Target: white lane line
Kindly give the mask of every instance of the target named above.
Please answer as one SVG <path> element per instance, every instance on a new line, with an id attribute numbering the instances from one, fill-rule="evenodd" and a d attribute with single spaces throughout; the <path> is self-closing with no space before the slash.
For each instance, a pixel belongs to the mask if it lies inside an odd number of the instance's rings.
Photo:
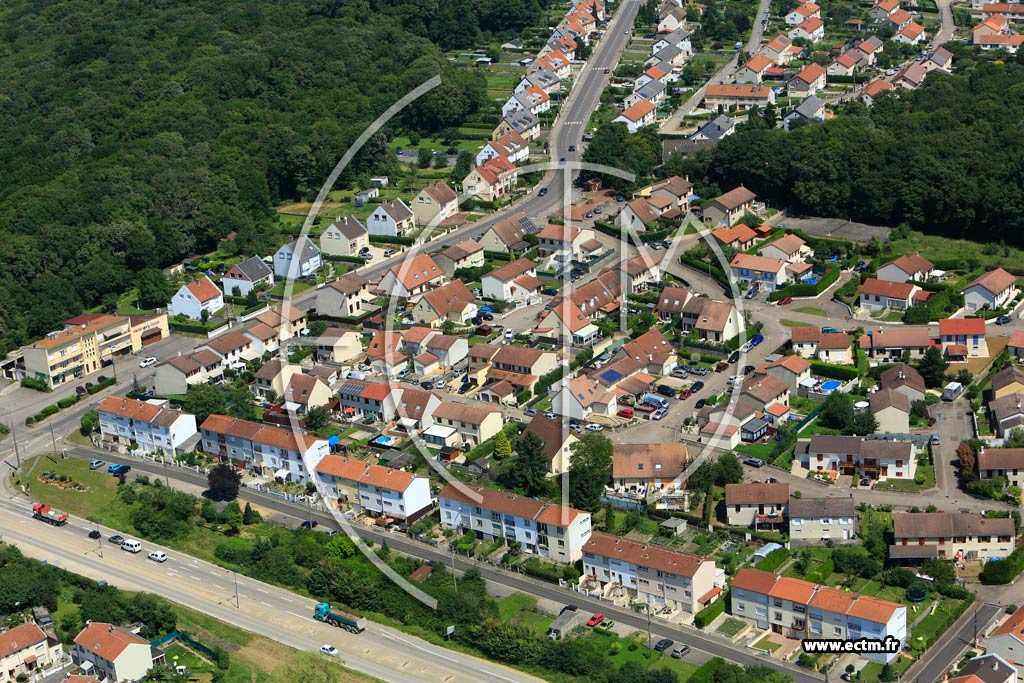
<path id="1" fill-rule="evenodd" d="M 295 602 L 291 599 L 285 596 L 280 596 L 280 600 L 281 599 L 286 602 L 291 603 Z"/>
<path id="2" fill-rule="evenodd" d="M 301 619 L 305 619 L 307 615 L 303 615 L 297 614 L 294 612 L 289 611 L 286 613 Z"/>
<path id="3" fill-rule="evenodd" d="M 270 603 L 265 601 L 259 601 L 264 605 L 269 607 L 273 607 L 274 606 Z"/>

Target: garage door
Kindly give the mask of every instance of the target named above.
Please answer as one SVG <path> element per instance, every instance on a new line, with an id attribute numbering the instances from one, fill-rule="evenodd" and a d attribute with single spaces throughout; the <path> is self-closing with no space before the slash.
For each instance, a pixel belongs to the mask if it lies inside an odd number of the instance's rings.
<path id="1" fill-rule="evenodd" d="M 158 328 L 145 332 L 141 339 L 143 347 L 148 346 L 162 339 L 162 332 L 160 328 Z"/>

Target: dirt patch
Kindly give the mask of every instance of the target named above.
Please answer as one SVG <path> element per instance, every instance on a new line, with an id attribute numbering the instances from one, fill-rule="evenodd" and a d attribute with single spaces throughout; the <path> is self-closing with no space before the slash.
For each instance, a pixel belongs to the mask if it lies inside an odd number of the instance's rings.
<path id="1" fill-rule="evenodd" d="M 288 663 L 292 655 L 292 651 L 282 644 L 263 638 L 257 638 L 237 651 L 237 657 L 245 661 L 253 670 L 271 672 L 279 667 Z"/>
<path id="2" fill-rule="evenodd" d="M 308 215 L 312 207 L 312 203 L 308 202 L 302 202 L 280 207 L 276 210 L 279 214 L 304 216 Z M 331 211 L 335 211 L 344 205 L 339 202 L 332 202 L 326 201 L 321 206 L 320 213 Z"/>
<path id="3" fill-rule="evenodd" d="M 189 635 L 195 640 L 209 647 L 215 645 L 219 646 L 229 652 L 234 652 L 240 649 L 238 644 L 219 637 L 200 627 L 189 628 Z"/>

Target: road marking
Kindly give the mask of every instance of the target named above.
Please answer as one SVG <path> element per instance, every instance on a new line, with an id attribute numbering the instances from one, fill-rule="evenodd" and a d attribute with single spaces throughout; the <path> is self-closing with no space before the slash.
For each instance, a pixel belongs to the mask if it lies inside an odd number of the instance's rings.
<path id="1" fill-rule="evenodd" d="M 256 589 L 257 590 L 262 593 L 267 594 L 269 594 L 270 593 L 266 590 L 257 586 Z"/>
<path id="2" fill-rule="evenodd" d="M 269 607 L 273 607 L 274 606 L 265 601 L 259 601 L 263 604 Z"/>
<path id="3" fill-rule="evenodd" d="M 307 615 L 302 615 L 294 613 L 295 612 L 288 611 L 287 614 L 289 614 L 298 618 L 305 619 Z"/>
<path id="4" fill-rule="evenodd" d="M 291 603 L 295 602 L 293 600 L 285 596 L 281 596 L 281 599 L 287 602 Z"/>

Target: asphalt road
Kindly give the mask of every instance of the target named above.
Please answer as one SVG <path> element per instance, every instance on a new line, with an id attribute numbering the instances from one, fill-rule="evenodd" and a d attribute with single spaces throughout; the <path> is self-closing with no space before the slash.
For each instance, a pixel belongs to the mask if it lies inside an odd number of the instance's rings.
<path id="1" fill-rule="evenodd" d="M 957 622 L 958 627 L 947 632 L 929 652 L 929 657 L 920 660 L 905 673 L 901 680 L 929 683 L 942 680 L 947 672 L 959 659 L 968 648 L 973 648 L 976 634 L 984 634 L 987 627 L 1005 608 L 1000 605 L 986 603 L 967 611 Z"/>
<path id="2" fill-rule="evenodd" d="M 490 565 L 455 556 L 453 564 L 459 573 L 475 567 L 487 581 L 513 590 L 556 601 L 575 604 L 585 610 L 600 611 L 617 622 L 643 631 L 647 629 L 646 615 L 619 608 L 610 604 L 518 574 L 504 571 Z M 740 664 L 772 666 L 793 675 L 796 683 L 809 683 L 820 679 L 795 666 L 752 654 L 690 627 L 682 627 L 655 620 L 652 625 L 653 643 L 663 636 L 688 644 L 695 650 Z M 102 457 L 105 461 L 129 463 L 137 473 L 170 478 L 172 487 L 178 482 L 193 486 L 205 487 L 205 476 L 187 469 L 175 468 L 165 469 L 153 462 L 124 457 L 83 448 L 75 448 L 68 451 L 74 457 L 87 458 Z M 386 540 L 390 548 L 403 554 L 452 566 L 453 558 L 451 554 L 403 536 L 369 527 L 355 526 L 355 531 L 360 537 L 378 544 Z M 332 517 L 322 513 L 311 513 L 303 506 L 243 487 L 240 499 L 298 519 L 310 518 L 330 528 L 338 528 Z M 224 573 L 224 569 L 214 568 L 214 572 Z M 340 648 L 340 643 L 329 641 Z M 311 601 L 305 607 L 313 608 Z"/>
<path id="3" fill-rule="evenodd" d="M 99 543 L 86 536 L 96 525 L 76 517 L 60 528 L 30 518 L 27 499 L 20 496 L 0 500 L 2 540 L 16 545 L 26 554 L 126 590 L 156 592 L 167 599 L 236 626 L 301 650 L 316 651 L 324 643 L 338 647 L 345 665 L 393 683 L 477 683 L 482 680 L 500 680 L 515 683 L 536 683 L 539 679 L 502 666 L 436 646 L 393 629 L 369 621 L 365 632 L 357 635 L 317 622 L 311 617 L 315 602 L 283 589 L 244 577 L 238 577 L 238 608 L 235 604 L 234 574 L 228 570 L 147 541 L 139 554 L 129 554 L 105 540 L 114 530 L 100 526 L 104 538 Z M 162 565 L 146 559 L 146 552 L 159 549 L 167 553 L 169 559 Z"/>

